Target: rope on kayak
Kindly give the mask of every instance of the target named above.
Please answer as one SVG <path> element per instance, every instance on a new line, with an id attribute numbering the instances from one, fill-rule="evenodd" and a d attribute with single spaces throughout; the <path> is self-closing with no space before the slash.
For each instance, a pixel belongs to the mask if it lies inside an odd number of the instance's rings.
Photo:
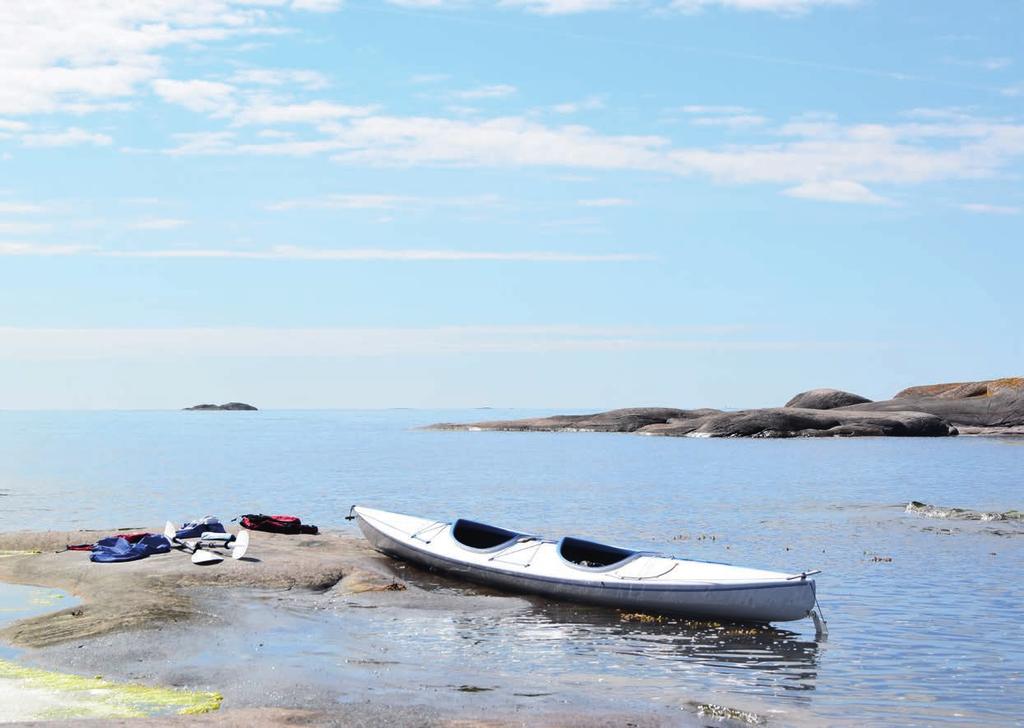
<path id="1" fill-rule="evenodd" d="M 676 562 L 666 570 L 655 574 L 633 576 L 627 575 L 620 575 L 613 572 L 610 575 L 623 580 L 638 581 L 657 579 L 664 577 L 676 568 L 680 564 Z"/>
<path id="2" fill-rule="evenodd" d="M 427 544 L 431 543 L 432 539 L 438 535 L 448 524 L 440 521 L 436 521 L 420 529 L 414 533 L 410 534 L 410 539 L 415 539 L 420 540 Z M 422 538 L 420 535 L 434 528 L 435 532 L 428 538 Z"/>
<path id="3" fill-rule="evenodd" d="M 511 550 L 507 549 L 489 558 L 488 561 L 502 561 L 505 557 L 520 553 L 529 549 L 535 549 L 526 563 L 522 564 L 515 562 L 508 562 L 525 567 L 529 567 L 543 542 L 533 537 L 529 537 L 525 539 L 518 541 L 516 545 L 522 545 L 522 547 L 515 550 Z"/>

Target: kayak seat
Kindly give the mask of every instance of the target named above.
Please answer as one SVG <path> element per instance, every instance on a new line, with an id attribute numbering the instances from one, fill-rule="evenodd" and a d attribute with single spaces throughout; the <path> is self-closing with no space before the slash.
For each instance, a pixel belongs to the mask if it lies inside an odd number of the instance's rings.
<path id="1" fill-rule="evenodd" d="M 563 559 L 575 566 L 593 569 L 606 569 L 619 566 L 625 562 L 641 555 L 639 552 L 599 543 L 571 537 L 563 537 L 558 544 L 558 552 Z"/>
<path id="2" fill-rule="evenodd" d="M 497 551 L 512 545 L 521 539 L 529 537 L 525 534 L 465 519 L 459 519 L 452 525 L 452 536 L 455 541 L 465 548 L 483 552 Z"/>

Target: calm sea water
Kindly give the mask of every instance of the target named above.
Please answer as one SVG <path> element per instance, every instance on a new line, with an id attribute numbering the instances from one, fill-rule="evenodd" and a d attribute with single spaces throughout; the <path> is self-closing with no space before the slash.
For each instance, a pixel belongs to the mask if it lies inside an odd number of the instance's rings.
<path id="1" fill-rule="evenodd" d="M 697 558 L 788 570 L 820 568 L 819 593 L 831 632 L 827 641 L 816 640 L 809 620 L 749 635 L 722 628 L 622 623 L 613 612 L 541 605 L 496 616 L 409 615 L 389 622 L 388 631 L 406 647 L 404 675 L 426 661 L 563 691 L 583 691 L 599 675 L 604 700 L 621 693 L 623 701 L 677 704 L 706 699 L 807 721 L 917 724 L 1020 723 L 1024 718 L 1024 655 L 1019 632 L 1024 624 L 1024 523 L 923 518 L 903 511 L 908 500 L 997 511 L 1024 508 L 1024 441 L 1004 439 L 699 440 L 582 433 L 463 433 L 419 431 L 415 427 L 434 422 L 530 416 L 538 412 L 396 410 L 232 413 L 139 412 L 55 413 L 0 412 L 0 529 L 141 526 L 213 513 L 227 519 L 243 512 L 292 512 L 322 526 L 347 527 L 343 518 L 353 502 L 444 519 L 462 515 L 551 536 L 568 533 Z M 352 624 L 367 640 L 317 646 L 334 671 L 361 669 L 342 653 L 368 649 L 378 628 L 369 609 Z"/>

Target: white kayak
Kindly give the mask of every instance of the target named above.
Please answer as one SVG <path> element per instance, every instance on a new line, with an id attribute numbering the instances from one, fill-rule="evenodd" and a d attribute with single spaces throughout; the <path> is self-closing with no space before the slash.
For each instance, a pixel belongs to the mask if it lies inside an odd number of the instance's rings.
<path id="1" fill-rule="evenodd" d="M 353 505 L 352 513 L 366 538 L 380 552 L 461 578 L 506 590 L 654 614 L 712 618 L 736 622 L 761 623 L 798 620 L 809 616 L 816 602 L 815 581 L 807 577 L 818 572 L 784 573 L 679 558 L 617 547 L 570 537 L 555 541 L 463 519 L 448 523 Z"/>

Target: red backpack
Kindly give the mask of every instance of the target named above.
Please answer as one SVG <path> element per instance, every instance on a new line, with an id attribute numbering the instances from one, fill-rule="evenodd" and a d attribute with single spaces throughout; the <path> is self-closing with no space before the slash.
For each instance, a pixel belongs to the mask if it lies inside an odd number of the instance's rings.
<path id="1" fill-rule="evenodd" d="M 294 516 L 282 515 L 245 514 L 240 517 L 240 525 L 246 529 L 291 535 L 302 534 L 318 534 L 318 527 L 314 525 L 304 525 L 299 518 Z"/>

